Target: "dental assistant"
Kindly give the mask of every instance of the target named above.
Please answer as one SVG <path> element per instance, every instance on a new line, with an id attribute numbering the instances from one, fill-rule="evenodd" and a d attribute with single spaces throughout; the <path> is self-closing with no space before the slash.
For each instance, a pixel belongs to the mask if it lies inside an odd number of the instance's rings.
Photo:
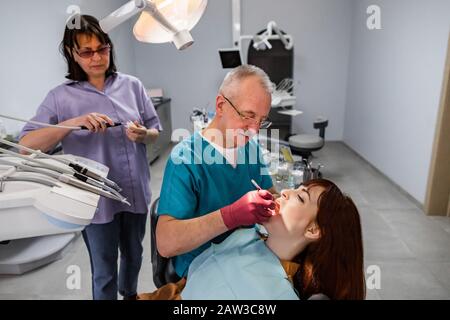
<path id="1" fill-rule="evenodd" d="M 131 206 L 109 199 L 101 197 L 91 225 L 87 226 L 83 232 L 83 238 L 89 253 L 91 265 L 93 299 L 116 300 L 118 291 L 125 299 L 133 299 L 136 295 L 138 276 L 142 261 L 142 241 L 144 237 L 148 209 L 151 202 L 149 163 L 146 154 L 146 143 L 154 142 L 162 128 L 154 107 L 142 84 L 137 78 L 117 72 L 114 60 L 114 47 L 108 35 L 102 31 L 96 18 L 86 15 L 80 15 L 80 28 L 65 28 L 64 37 L 60 48 L 67 62 L 69 80 L 53 89 L 49 92 L 32 120 L 53 124 L 68 126 L 85 126 L 89 130 L 75 130 L 56 128 L 46 128 L 28 123 L 23 129 L 20 136 L 20 144 L 47 152 L 61 142 L 64 154 L 71 154 L 92 159 L 109 167 L 108 178 L 116 182 L 122 189 L 121 193 L 127 198 Z M 112 125 L 116 122 L 126 123 L 133 120 L 134 125 L 107 128 L 106 123 Z M 118 272 L 118 251 L 120 251 L 120 267 Z"/>

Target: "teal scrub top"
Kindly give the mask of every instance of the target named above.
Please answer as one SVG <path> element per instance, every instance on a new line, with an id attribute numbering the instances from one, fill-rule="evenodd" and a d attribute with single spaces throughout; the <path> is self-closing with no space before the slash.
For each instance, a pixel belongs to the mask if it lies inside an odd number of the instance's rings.
<path id="1" fill-rule="evenodd" d="M 168 160 L 164 174 L 158 209 L 158 215 L 169 215 L 177 219 L 190 219 L 208 214 L 234 202 L 248 192 L 256 189 L 251 182 L 252 178 L 264 189 L 272 188 L 273 184 L 264 161 L 257 139 L 252 139 L 244 146 L 238 149 L 237 166 L 235 167 L 228 163 L 221 153 L 216 149 L 197 132 L 174 147 Z M 193 259 L 210 246 L 211 242 L 218 243 L 224 240 L 231 232 L 227 232 L 192 251 L 178 256 L 174 258 L 175 270 L 179 276 L 186 276 L 188 268 Z"/>
<path id="2" fill-rule="evenodd" d="M 265 244 L 258 234 L 252 229 L 238 229 L 219 245 L 213 244 L 190 264 L 186 285 L 181 293 L 182 300 L 300 300 L 279 259 Z"/>

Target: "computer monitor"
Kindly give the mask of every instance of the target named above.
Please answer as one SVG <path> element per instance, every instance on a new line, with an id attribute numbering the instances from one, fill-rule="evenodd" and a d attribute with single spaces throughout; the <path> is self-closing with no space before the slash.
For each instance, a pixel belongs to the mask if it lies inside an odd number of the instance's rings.
<path id="1" fill-rule="evenodd" d="M 229 49 L 219 49 L 220 58 L 221 60 L 222 66 L 224 69 L 229 68 L 234 68 L 239 66 L 242 65 L 242 61 L 240 53 L 240 50 L 236 48 L 233 48 Z"/>

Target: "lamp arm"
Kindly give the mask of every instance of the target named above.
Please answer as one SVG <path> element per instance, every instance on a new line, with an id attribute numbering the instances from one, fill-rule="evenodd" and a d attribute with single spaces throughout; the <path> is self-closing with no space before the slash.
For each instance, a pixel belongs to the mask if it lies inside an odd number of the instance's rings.
<path id="1" fill-rule="evenodd" d="M 292 49 L 293 45 L 292 43 L 287 40 L 285 35 L 281 32 L 274 21 L 270 21 L 268 24 L 267 29 L 269 36 L 274 32 L 276 33 L 284 45 L 287 50 L 288 50 Z"/>
<path id="2" fill-rule="evenodd" d="M 105 33 L 108 33 L 119 25 L 135 15 L 139 13 L 145 9 L 147 5 L 147 1 L 143 0 L 131 0 L 109 15 L 100 21 L 100 26 Z"/>
<path id="3" fill-rule="evenodd" d="M 127 3 L 100 21 L 100 25 L 102 29 L 106 34 L 121 24 L 135 15 L 145 10 L 147 12 L 159 23 L 168 31 L 174 34 L 178 33 L 180 31 L 172 25 L 161 13 L 155 4 L 150 0 L 132 0 Z"/>
<path id="4" fill-rule="evenodd" d="M 273 35 L 273 31 L 274 27 L 276 28 L 277 26 L 275 21 L 270 21 L 267 26 L 267 30 L 266 31 L 268 35 L 269 36 Z"/>
<path id="5" fill-rule="evenodd" d="M 127 3 L 100 21 L 100 26 L 105 33 L 107 33 L 136 14 L 145 11 L 149 14 L 165 29 L 172 34 L 172 41 L 179 50 L 182 50 L 187 48 L 194 43 L 192 36 L 187 29 L 179 30 L 171 23 L 169 22 L 159 10 L 155 3 L 150 0 L 132 0 Z"/>

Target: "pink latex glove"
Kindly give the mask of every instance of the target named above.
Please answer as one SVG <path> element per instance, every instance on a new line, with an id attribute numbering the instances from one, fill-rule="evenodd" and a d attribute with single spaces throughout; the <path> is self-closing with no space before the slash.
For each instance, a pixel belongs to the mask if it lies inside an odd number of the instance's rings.
<path id="1" fill-rule="evenodd" d="M 267 221 L 272 215 L 271 209 L 273 210 L 275 207 L 272 194 L 266 190 L 260 190 L 256 191 L 250 191 L 233 203 L 220 209 L 223 220 L 228 229 L 233 229 L 242 226 L 246 226 Z"/>

